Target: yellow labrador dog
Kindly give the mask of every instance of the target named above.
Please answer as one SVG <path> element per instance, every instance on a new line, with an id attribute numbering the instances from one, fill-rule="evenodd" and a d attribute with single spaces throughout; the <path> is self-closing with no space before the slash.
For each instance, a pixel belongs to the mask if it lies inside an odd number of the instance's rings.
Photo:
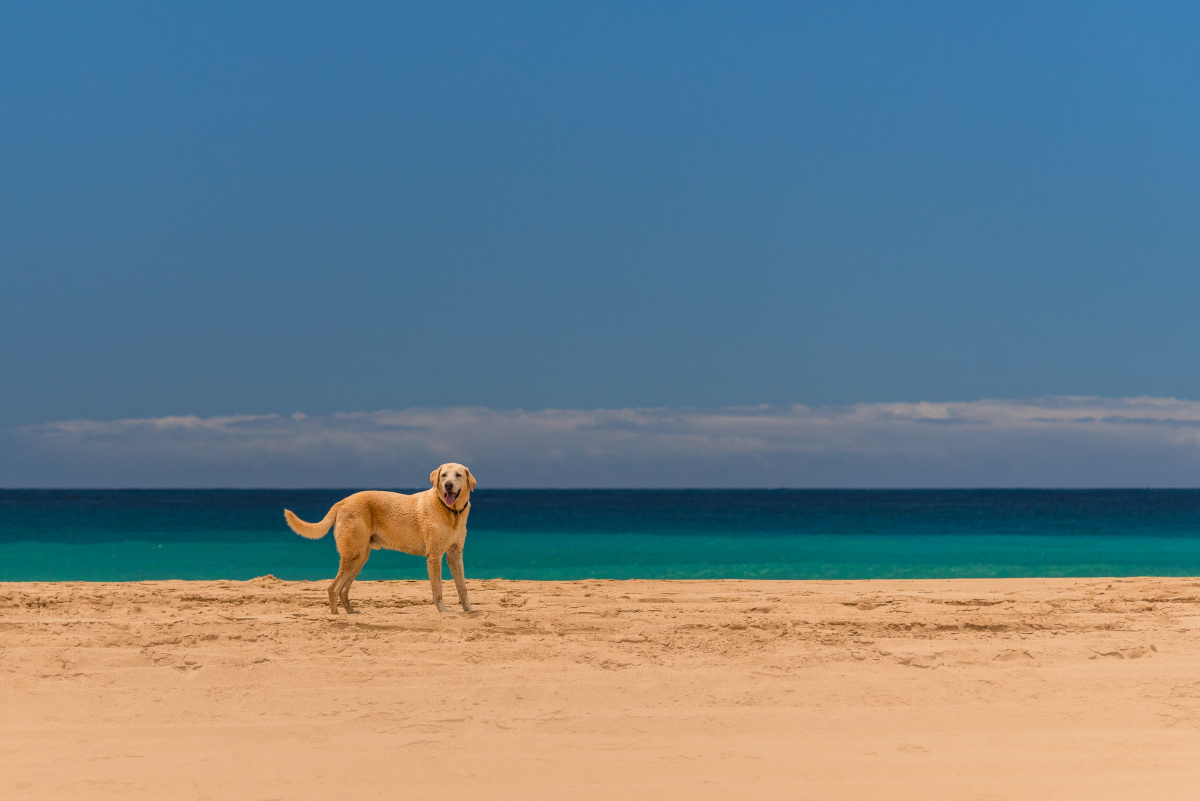
<path id="1" fill-rule="evenodd" d="M 462 607 L 467 612 L 473 611 L 468 599 L 464 576 L 463 555 L 471 493 L 477 482 L 466 466 L 448 462 L 430 473 L 431 489 L 411 495 L 382 491 L 366 491 L 353 494 L 335 504 L 319 523 L 306 523 L 289 510 L 283 511 L 287 524 L 295 533 L 310 539 L 320 539 L 333 526 L 340 562 L 339 571 L 328 589 L 331 612 L 337 615 L 339 598 L 347 613 L 352 613 L 348 589 L 366 562 L 372 549 L 386 548 L 426 557 L 429 578 L 432 586 L 433 601 L 441 612 L 447 611 L 442 596 L 442 556 L 446 555 Z"/>

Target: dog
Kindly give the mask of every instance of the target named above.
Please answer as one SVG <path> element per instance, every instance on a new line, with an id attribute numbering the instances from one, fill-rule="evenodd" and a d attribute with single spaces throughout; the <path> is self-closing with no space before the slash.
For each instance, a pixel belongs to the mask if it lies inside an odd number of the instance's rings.
<path id="1" fill-rule="evenodd" d="M 284 516 L 288 526 L 303 538 L 316 539 L 323 537 L 332 525 L 340 560 L 340 567 L 328 590 L 331 613 L 338 614 L 338 599 L 348 614 L 353 613 L 349 598 L 349 588 L 366 562 L 372 549 L 385 548 L 425 557 L 435 605 L 440 612 L 447 612 L 442 595 L 442 557 L 446 555 L 463 610 L 472 613 L 464 578 L 463 551 L 470 504 L 469 497 L 477 481 L 466 466 L 448 462 L 430 473 L 430 490 L 410 495 L 383 491 L 366 491 L 353 494 L 334 504 L 319 523 L 307 523 L 285 508 Z"/>

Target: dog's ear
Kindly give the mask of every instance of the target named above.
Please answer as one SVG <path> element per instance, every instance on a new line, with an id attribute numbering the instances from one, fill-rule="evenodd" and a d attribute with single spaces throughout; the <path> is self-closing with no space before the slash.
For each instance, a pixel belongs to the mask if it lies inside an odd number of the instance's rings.
<path id="1" fill-rule="evenodd" d="M 476 485 L 476 481 L 475 477 L 471 474 L 470 470 L 464 466 L 465 471 L 468 479 L 469 485 L 469 490 L 472 491 L 474 490 Z"/>
<path id="2" fill-rule="evenodd" d="M 441 470 L 441 466 L 440 466 L 432 471 L 429 478 L 432 486 L 436 487 L 439 474 Z"/>

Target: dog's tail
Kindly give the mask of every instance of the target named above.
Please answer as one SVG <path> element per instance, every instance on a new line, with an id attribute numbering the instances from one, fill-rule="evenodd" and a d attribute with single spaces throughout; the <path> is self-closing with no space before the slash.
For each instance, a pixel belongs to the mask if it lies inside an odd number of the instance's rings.
<path id="1" fill-rule="evenodd" d="M 316 523 L 309 523 L 302 520 L 289 510 L 284 509 L 284 517 L 289 527 L 300 536 L 310 539 L 320 539 L 327 533 L 336 519 L 341 501 L 333 505 L 322 520 Z"/>

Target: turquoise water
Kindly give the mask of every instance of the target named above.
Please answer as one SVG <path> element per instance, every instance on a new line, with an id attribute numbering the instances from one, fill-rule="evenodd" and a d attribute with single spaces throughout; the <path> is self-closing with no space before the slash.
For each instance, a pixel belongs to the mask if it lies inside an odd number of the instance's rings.
<path id="1" fill-rule="evenodd" d="M 466 551 L 467 577 L 527 579 L 627 578 L 899 578 L 1065 576 L 1200 575 L 1200 490 L 1129 490 L 705 491 L 491 490 L 474 493 Z M 318 541 L 303 540 L 286 528 L 281 515 L 285 506 L 313 521 L 350 490 L 44 491 L 0 490 L 0 580 L 244 579 L 269 573 L 285 579 L 322 579 L 336 573 L 337 557 L 332 535 Z M 423 558 L 376 550 L 361 575 L 362 579 L 425 577 Z"/>

